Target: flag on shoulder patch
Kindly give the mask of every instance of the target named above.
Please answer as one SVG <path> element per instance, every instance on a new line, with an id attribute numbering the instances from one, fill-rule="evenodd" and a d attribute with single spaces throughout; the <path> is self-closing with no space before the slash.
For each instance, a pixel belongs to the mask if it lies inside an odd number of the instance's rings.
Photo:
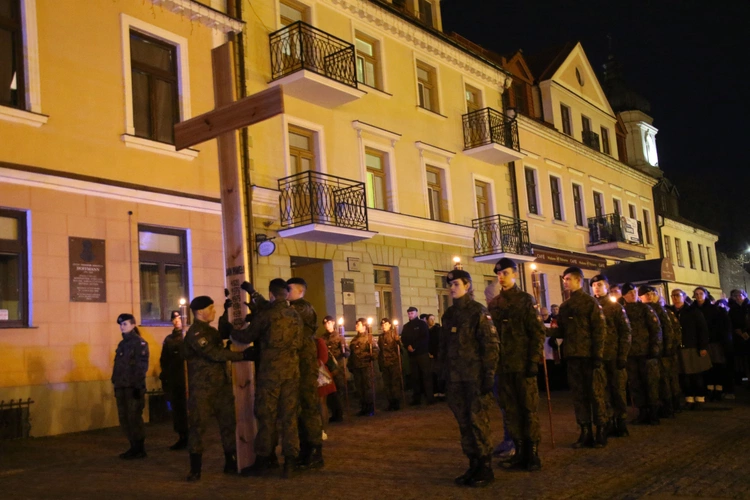
<path id="1" fill-rule="evenodd" d="M 205 337 L 201 337 L 198 341 L 198 343 L 201 347 L 205 347 L 208 343 L 208 341 Z"/>

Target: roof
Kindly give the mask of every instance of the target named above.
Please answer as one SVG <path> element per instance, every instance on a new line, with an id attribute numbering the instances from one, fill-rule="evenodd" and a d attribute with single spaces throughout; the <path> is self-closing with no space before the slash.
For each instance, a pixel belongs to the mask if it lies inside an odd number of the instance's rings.
<path id="1" fill-rule="evenodd" d="M 536 75 L 537 81 L 544 81 L 550 79 L 560 67 L 577 44 L 577 42 L 567 42 L 561 46 L 552 47 L 537 53 L 529 55 L 524 54 L 525 59 L 533 74 Z"/>
<path id="2" fill-rule="evenodd" d="M 608 279 L 611 284 L 622 284 L 627 282 L 638 284 L 668 281 L 674 281 L 675 277 L 674 270 L 669 260 L 662 258 L 631 262 L 625 262 L 609 266 L 604 269 L 603 273 Z"/>

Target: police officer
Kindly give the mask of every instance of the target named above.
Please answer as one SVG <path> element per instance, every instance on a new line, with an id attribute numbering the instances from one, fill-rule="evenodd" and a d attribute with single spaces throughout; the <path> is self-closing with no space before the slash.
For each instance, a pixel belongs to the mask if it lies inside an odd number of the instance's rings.
<path id="1" fill-rule="evenodd" d="M 356 416 L 373 416 L 375 411 L 374 406 L 374 394 L 373 390 L 374 376 L 373 361 L 378 353 L 378 349 L 369 333 L 367 324 L 365 318 L 359 318 L 355 326 L 356 335 L 351 341 L 349 346 L 351 354 L 349 361 L 350 365 L 349 368 L 354 377 L 355 384 L 360 395 L 360 410 Z"/>
<path id="2" fill-rule="evenodd" d="M 558 329 L 551 328 L 552 335 L 564 339 L 567 363 L 568 381 L 573 397 L 576 419 L 581 429 L 580 437 L 572 447 L 577 448 L 593 446 L 599 448 L 606 446 L 606 427 L 607 415 L 604 391 L 606 385 L 603 363 L 606 323 L 601 307 L 596 299 L 582 291 L 583 271 L 576 267 L 568 267 L 563 274 L 564 289 L 570 292 L 570 298 L 561 305 L 557 319 Z M 596 438 L 592 432 L 592 413 L 596 426 Z"/>
<path id="3" fill-rule="evenodd" d="M 243 343 L 258 343 L 260 352 L 256 378 L 255 416 L 258 422 L 258 429 L 254 444 L 256 455 L 256 463 L 242 470 L 242 475 L 254 476 L 263 474 L 269 467 L 269 459 L 276 446 L 276 434 L 277 418 L 281 423 L 282 449 L 285 459 L 282 477 L 290 478 L 295 469 L 299 452 L 298 415 L 300 392 L 300 353 L 303 343 L 308 338 L 303 320 L 297 311 L 288 302 L 289 294 L 287 282 L 277 277 L 269 283 L 270 307 L 265 307 L 245 330 L 232 332 L 232 337 Z"/>
<path id="4" fill-rule="evenodd" d="M 381 325 L 382 332 L 378 339 L 378 358 L 379 366 L 387 399 L 389 404 L 385 411 L 400 411 L 402 385 L 401 370 L 401 360 L 400 351 L 402 347 L 401 339 L 393 327 L 389 318 L 382 318 Z"/>
<path id="5" fill-rule="evenodd" d="M 492 447 L 489 415 L 489 411 L 499 355 L 499 341 L 497 331 L 486 308 L 475 300 L 471 274 L 462 270 L 453 270 L 446 275 L 454 305 L 447 309 L 442 318 L 443 331 L 440 337 L 439 362 L 442 379 L 446 381 L 447 401 L 458 423 L 461 436 L 462 449 L 469 459 L 470 465 L 467 471 L 455 479 L 456 484 L 477 487 L 485 487 L 495 479 L 491 464 Z"/>
<path id="6" fill-rule="evenodd" d="M 146 376 L 149 360 L 149 350 L 147 342 L 141 337 L 132 314 L 124 313 L 118 316 L 117 321 L 122 333 L 122 338 L 117 347 L 114 362 L 112 378 L 117 405 L 120 426 L 130 442 L 130 449 L 118 456 L 123 459 L 137 459 L 147 457 L 144 446 L 145 432 L 142 415 L 145 402 Z"/>
<path id="7" fill-rule="evenodd" d="M 411 369 L 412 385 L 412 400 L 410 404 L 414 406 L 419 405 L 421 400 L 421 394 L 425 394 L 427 405 L 434 404 L 434 394 L 432 385 L 432 373 L 429 349 L 429 328 L 426 322 L 418 317 L 418 309 L 412 306 L 407 309 L 408 321 L 402 328 L 401 339 L 409 355 L 409 365 Z"/>
<path id="8" fill-rule="evenodd" d="M 183 346 L 182 319 L 179 311 L 175 310 L 170 314 L 174 330 L 164 338 L 160 360 L 161 373 L 159 377 L 161 381 L 164 393 L 171 407 L 174 431 L 178 433 L 179 438 L 176 443 L 170 446 L 170 450 L 181 450 L 186 448 L 188 443 L 188 432 L 187 409 L 185 375 L 184 359 L 182 354 Z"/>
<path id="9" fill-rule="evenodd" d="M 501 462 L 501 466 L 508 468 L 526 467 L 530 471 L 541 469 L 541 462 L 538 455 L 538 446 L 541 439 L 541 434 L 538 410 L 539 397 L 537 379 L 539 364 L 543 362 L 542 355 L 542 347 L 544 339 L 544 330 L 535 306 L 535 299 L 517 286 L 517 264 L 510 259 L 504 258 L 496 262 L 495 269 L 501 289 L 500 293 L 489 303 L 488 308 L 499 336 L 500 352 L 498 367 L 501 397 L 503 400 L 508 429 L 514 441 L 517 452 L 506 462 Z"/>
<path id="10" fill-rule="evenodd" d="M 640 302 L 635 286 L 631 283 L 625 283 L 622 287 L 622 297 L 625 302 L 625 309 L 631 325 L 632 336 L 627 368 L 629 385 L 634 403 L 639 409 L 639 414 L 635 423 L 645 424 L 658 422 L 659 383 L 659 356 L 661 351 L 662 337 L 662 329 L 657 315 L 650 307 Z"/>
<path id="11" fill-rule="evenodd" d="M 347 389 L 345 359 L 349 357 L 350 352 L 346 347 L 346 341 L 344 337 L 337 332 L 335 318 L 331 316 L 326 316 L 323 321 L 323 325 L 325 329 L 323 333 L 323 338 L 326 343 L 330 357 L 336 360 L 337 366 L 332 372 L 333 379 L 337 389 L 335 393 L 328 395 L 328 404 L 332 414 L 328 422 L 342 422 L 344 413 L 343 408 L 347 401 L 348 387 Z"/>
<path id="12" fill-rule="evenodd" d="M 232 381 L 226 362 L 250 360 L 255 356 L 251 347 L 242 352 L 233 352 L 224 348 L 223 340 L 218 330 L 210 325 L 216 315 L 213 300 L 207 296 L 194 297 L 190 304 L 195 319 L 185 336 L 183 347 L 183 355 L 187 363 L 189 395 L 188 400 L 188 416 L 189 430 L 188 445 L 190 453 L 190 472 L 186 480 L 191 481 L 201 480 L 203 440 L 210 417 L 214 417 L 218 420 L 225 457 L 224 473 L 236 473 L 236 424 Z"/>
<path id="13" fill-rule="evenodd" d="M 617 302 L 617 297 L 610 294 L 608 278 L 602 274 L 597 274 L 589 280 L 594 295 L 602 308 L 606 322 L 606 328 L 604 344 L 603 363 L 606 381 L 605 392 L 608 405 L 608 416 L 611 420 L 612 425 L 610 434 L 616 437 L 625 437 L 629 435 L 626 422 L 627 416 L 627 359 L 630 348 L 631 327 L 623 306 Z"/>

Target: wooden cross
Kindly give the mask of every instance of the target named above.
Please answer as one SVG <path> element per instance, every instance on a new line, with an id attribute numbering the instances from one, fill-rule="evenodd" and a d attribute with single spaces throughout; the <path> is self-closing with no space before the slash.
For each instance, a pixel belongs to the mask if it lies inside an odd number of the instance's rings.
<path id="1" fill-rule="evenodd" d="M 233 53 L 231 41 L 212 50 L 212 63 L 215 103 L 216 109 L 174 125 L 175 147 L 179 150 L 216 138 L 218 139 L 218 148 L 226 278 L 232 301 L 230 320 L 237 328 L 242 327 L 247 310 L 242 299 L 240 284 L 249 279 L 247 265 L 251 262 L 247 241 L 243 234 L 244 213 L 241 197 L 242 191 L 236 132 L 240 129 L 273 117 L 284 112 L 283 94 L 280 88 L 271 88 L 235 102 Z M 254 412 L 254 367 L 252 362 L 233 363 L 234 392 L 237 421 L 236 433 L 238 470 L 251 465 L 255 459 L 253 444 L 256 431 Z M 245 345 L 233 344 L 233 351 L 244 350 Z"/>

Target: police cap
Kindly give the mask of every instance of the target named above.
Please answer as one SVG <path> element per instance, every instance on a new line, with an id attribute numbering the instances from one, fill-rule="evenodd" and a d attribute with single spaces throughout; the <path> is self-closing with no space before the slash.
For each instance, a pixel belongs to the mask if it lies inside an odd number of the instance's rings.
<path id="1" fill-rule="evenodd" d="M 307 284 L 305 280 L 303 278 L 299 277 L 293 277 L 286 281 L 287 286 L 288 285 L 297 284 L 302 286 L 307 289 Z"/>
<path id="2" fill-rule="evenodd" d="M 628 282 L 623 284 L 621 289 L 622 293 L 622 295 L 625 295 L 631 291 L 636 289 L 635 285 L 632 285 L 634 284 Z"/>
<path id="3" fill-rule="evenodd" d="M 447 274 L 447 281 L 450 282 L 462 278 L 471 281 L 471 277 L 469 273 L 463 270 L 454 269 Z"/>
<path id="4" fill-rule="evenodd" d="M 563 276 L 570 274 L 574 274 L 583 277 L 584 275 L 583 270 L 582 272 L 581 268 L 574 266 L 570 266 L 572 267 L 568 267 L 563 273 Z"/>
<path id="5" fill-rule="evenodd" d="M 193 311 L 199 311 L 204 309 L 215 303 L 209 296 L 198 296 L 193 299 L 190 304 L 190 309 Z"/>
<path id="6" fill-rule="evenodd" d="M 494 265 L 494 273 L 497 273 L 505 269 L 510 268 L 516 271 L 517 269 L 517 264 L 512 260 L 508 258 L 502 258 Z"/>
<path id="7" fill-rule="evenodd" d="M 121 324 L 126 321 L 131 321 L 135 324 L 135 318 L 132 314 L 128 313 L 123 313 L 118 316 L 117 321 L 118 325 Z"/>
<path id="8" fill-rule="evenodd" d="M 598 274 L 590 278 L 590 284 L 592 285 L 597 282 L 602 281 L 603 281 L 608 284 L 609 284 L 608 278 L 603 274 Z"/>

